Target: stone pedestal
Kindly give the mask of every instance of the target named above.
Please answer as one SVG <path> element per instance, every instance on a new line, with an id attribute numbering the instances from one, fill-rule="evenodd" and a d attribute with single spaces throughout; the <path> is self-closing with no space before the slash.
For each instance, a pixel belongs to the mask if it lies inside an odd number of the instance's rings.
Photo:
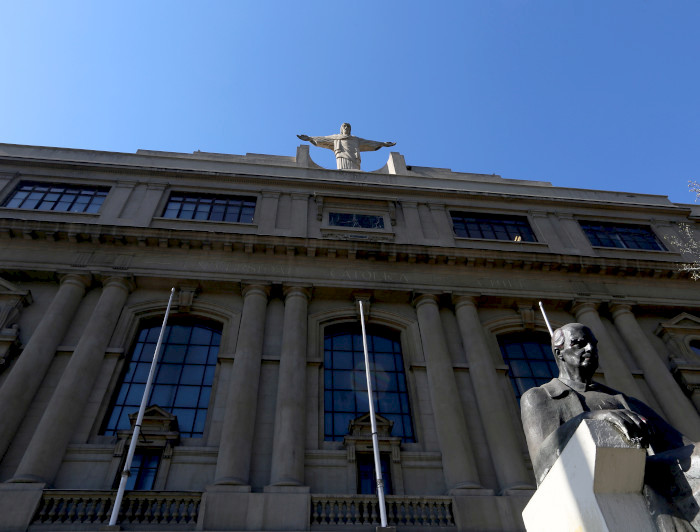
<path id="1" fill-rule="evenodd" d="M 293 531 L 308 530 L 311 501 L 310 493 L 288 493 L 284 492 L 268 493 L 254 493 L 242 491 L 242 487 L 236 486 L 217 485 L 208 487 L 203 496 L 197 530 L 273 531 Z"/>
<path id="2" fill-rule="evenodd" d="M 580 425 L 522 513 L 527 530 L 531 532 L 559 532 L 563 530 L 607 531 L 632 530 L 639 532 L 656 531 L 642 494 L 646 456 L 645 450 L 630 447 L 623 439 L 619 432 L 608 423 L 600 420 L 585 420 Z"/>
<path id="3" fill-rule="evenodd" d="M 44 483 L 30 483 L 14 484 L 0 483 L 0 515 L 2 518 L 0 525 L 0 531 L 22 531 L 28 528 L 39 505 L 45 485 Z"/>

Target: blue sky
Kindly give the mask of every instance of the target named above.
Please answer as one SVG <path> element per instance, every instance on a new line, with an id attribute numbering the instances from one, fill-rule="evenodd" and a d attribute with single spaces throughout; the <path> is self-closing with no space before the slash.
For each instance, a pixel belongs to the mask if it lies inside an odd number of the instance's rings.
<path id="1" fill-rule="evenodd" d="M 69 1 L 0 0 L 0 142 L 128 152 L 143 149 L 185 152 L 296 154 L 297 134 L 322 135 L 337 133 L 341 122 L 351 122 L 354 134 L 373 140 L 392 140 L 409 165 L 451 168 L 456 171 L 498 174 L 506 178 L 551 181 L 553 185 L 669 195 L 674 202 L 693 202 L 687 179 L 700 179 L 700 1 L 594 0 L 314 1 Z M 362 156 L 364 171 L 384 166 L 388 149 Z M 323 166 L 335 168 L 332 152 L 312 147 L 312 158 Z"/>

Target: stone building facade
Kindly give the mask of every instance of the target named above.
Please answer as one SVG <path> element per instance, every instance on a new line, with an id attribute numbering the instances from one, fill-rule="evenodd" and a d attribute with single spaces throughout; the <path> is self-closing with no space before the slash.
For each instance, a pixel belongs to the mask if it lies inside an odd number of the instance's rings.
<path id="1" fill-rule="evenodd" d="M 598 380 L 647 402 L 693 440 L 700 440 L 700 286 L 677 270 L 684 257 L 671 241 L 681 223 L 696 224 L 697 207 L 672 203 L 662 196 L 554 187 L 550 184 L 406 165 L 403 155 L 391 153 L 385 167 L 375 172 L 328 170 L 313 163 L 307 146 L 300 146 L 295 157 L 140 151 L 130 154 L 0 144 L 0 530 L 97 530 L 105 527 L 158 330 L 172 286 L 176 294 L 161 361 L 120 520 L 121 529 L 188 530 L 370 530 L 379 522 L 372 482 L 371 444 L 359 329 L 358 299 L 367 303 L 369 346 L 374 365 L 382 468 L 387 478 L 389 518 L 401 530 L 523 530 L 520 514 L 535 485 L 520 424 L 518 401 L 524 389 L 551 379 L 554 367 L 537 301 L 543 302 L 554 327 L 575 320 L 589 325 L 599 340 L 601 363 Z"/>

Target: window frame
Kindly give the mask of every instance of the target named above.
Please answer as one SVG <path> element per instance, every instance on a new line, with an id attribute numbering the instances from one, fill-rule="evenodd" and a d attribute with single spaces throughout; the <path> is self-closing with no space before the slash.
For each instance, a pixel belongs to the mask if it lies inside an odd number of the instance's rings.
<path id="1" fill-rule="evenodd" d="M 649 252 L 649 251 L 660 252 L 667 252 L 669 251 L 663 243 L 662 239 L 658 237 L 652 226 L 642 223 L 592 220 L 578 219 L 579 226 L 586 237 L 590 245 L 594 248 L 613 250 L 625 250 Z M 601 240 L 597 232 L 595 238 L 599 243 L 594 243 L 591 236 L 586 226 L 596 226 L 604 228 L 629 229 L 641 229 L 646 230 L 653 239 L 654 243 L 658 246 L 658 249 L 651 249 L 640 247 L 629 247 L 620 235 L 616 233 L 612 236 L 616 238 L 609 237 L 610 242 L 617 241 L 623 244 L 619 246 L 613 245 L 605 245 L 600 243 Z M 606 232 L 606 236 L 610 235 L 610 232 Z"/>
<path id="2" fill-rule="evenodd" d="M 377 401 L 375 405 L 376 413 L 385 417 L 394 415 L 407 416 L 412 434 L 408 436 L 392 436 L 401 438 L 403 444 L 412 445 L 418 443 L 418 421 L 413 400 L 414 395 L 407 362 L 409 356 L 408 349 L 404 349 L 403 331 L 381 324 L 370 323 L 366 325 L 368 335 L 372 335 L 374 331 L 385 331 L 387 335 L 382 337 L 398 344 L 402 363 L 403 382 L 405 390 L 397 389 L 396 394 L 405 394 L 405 399 L 407 406 L 407 413 L 396 414 L 392 412 L 387 414 L 379 410 Z M 346 334 L 361 334 L 360 324 L 358 320 L 345 321 L 330 323 L 322 328 L 320 340 L 321 352 L 321 374 L 319 419 L 319 435 L 322 448 L 330 445 L 341 444 L 346 433 L 337 435 L 327 438 L 326 415 L 336 413 L 336 409 L 327 410 L 327 393 L 336 391 L 335 388 L 326 389 L 326 371 L 328 371 L 325 354 L 325 347 L 329 332 L 342 331 Z M 355 411 L 352 420 L 367 413 Z M 375 395 L 381 393 L 373 382 L 373 391 Z M 364 360 L 362 360 L 362 374 L 364 379 Z M 361 391 L 366 395 L 366 390 L 359 389 L 353 392 Z M 402 397 L 397 397 L 400 405 Z M 354 349 L 350 352 L 355 353 Z"/>
<path id="3" fill-rule="evenodd" d="M 472 211 L 449 208 L 448 210 L 454 239 L 472 240 L 494 242 L 508 242 L 520 244 L 536 244 L 541 243 L 530 221 L 529 216 L 521 214 L 500 214 L 496 213 Z M 496 236 L 492 238 L 483 236 L 469 236 L 468 229 L 465 228 L 466 235 L 459 234 L 454 218 L 461 218 L 465 227 L 469 218 L 473 218 L 476 224 L 496 222 L 504 222 L 504 226 L 507 225 L 505 222 L 516 222 L 525 226 L 529 232 L 530 239 L 521 238 L 524 235 L 516 235 L 521 237 L 520 241 L 513 238 L 499 238 Z M 491 226 L 493 235 L 497 235 L 497 231 Z M 480 226 L 479 231 L 483 234 Z"/>
<path id="4" fill-rule="evenodd" d="M 182 190 L 170 190 L 164 195 L 164 199 L 158 210 L 160 214 L 157 218 L 161 220 L 185 222 L 206 223 L 234 224 L 240 226 L 255 226 L 257 223 L 258 207 L 260 203 L 259 198 L 257 194 L 235 194 L 216 192 L 206 192 Z M 215 220 L 211 219 L 212 209 L 210 208 L 207 219 L 193 217 L 197 212 L 197 208 L 200 204 L 200 200 L 212 200 L 212 208 L 215 201 L 241 201 L 238 215 L 239 219 L 245 207 L 245 202 L 253 203 L 252 213 L 250 221 L 245 221 Z M 178 195 L 185 199 L 197 199 L 192 218 L 186 218 L 178 216 L 166 216 L 173 197 Z M 187 201 L 183 201 L 178 211 L 179 215 L 182 211 L 182 207 Z"/>
<path id="5" fill-rule="evenodd" d="M 513 396 L 518 404 L 522 395 L 527 389 L 544 384 L 552 379 L 558 377 L 559 371 L 551 349 L 551 342 L 547 336 L 547 333 L 540 331 L 516 331 L 504 332 L 497 335 L 496 339 L 504 364 L 508 367 L 505 374 L 513 391 Z M 505 345 L 515 345 L 536 344 L 545 346 L 544 350 L 543 357 L 538 359 L 529 359 L 527 356 L 527 351 L 523 349 L 524 358 L 511 358 L 506 352 Z M 512 374 L 514 373 L 512 361 L 525 361 L 533 375 L 528 375 L 522 376 Z M 550 370 L 548 375 L 544 376 L 535 376 L 532 364 L 533 363 L 544 363 Z M 536 381 L 533 385 L 520 391 L 519 380 L 530 379 Z M 518 338 L 522 339 L 517 342 L 507 342 L 505 340 Z"/>
<path id="6" fill-rule="evenodd" d="M 108 428 L 115 406 L 125 380 L 125 376 L 129 373 L 134 354 L 143 330 L 159 329 L 162 322 L 162 313 L 150 316 L 141 320 L 135 325 L 130 348 L 125 353 L 122 364 L 107 395 L 104 408 L 101 412 L 101 418 L 97 427 L 96 436 L 102 438 L 114 438 L 121 429 L 118 424 L 112 429 Z M 212 414 L 211 406 L 216 394 L 217 368 L 223 342 L 224 324 L 216 320 L 203 316 L 186 314 L 170 316 L 168 327 L 184 325 L 191 327 L 203 326 L 219 334 L 219 344 L 216 356 L 211 364 L 207 361 L 204 371 L 206 373 L 206 366 L 212 365 L 212 379 L 210 385 L 200 384 L 200 388 L 204 386 L 209 388 L 209 398 L 207 403 L 205 419 L 201 436 L 188 435 L 191 431 L 179 429 L 183 439 L 191 439 L 198 442 L 206 442 Z M 167 344 L 167 338 L 165 338 L 159 360 L 159 368 L 161 367 Z M 178 406 L 169 406 L 157 405 L 165 410 L 176 415 L 172 410 Z M 151 399 L 157 385 L 154 379 L 154 385 L 151 391 Z M 121 405 L 122 408 L 129 406 L 136 409 L 132 413 L 138 410 L 138 406 Z M 157 403 L 148 402 L 147 407 L 155 406 Z M 195 407 L 195 417 L 201 407 Z M 175 386 L 180 386 L 180 381 Z M 133 380 L 128 384 L 134 384 Z"/>
<path id="7" fill-rule="evenodd" d="M 13 183 L 8 183 L 7 190 L 0 202 L 0 208 L 38 213 L 98 216 L 108 199 L 112 186 L 97 184 L 74 183 L 69 180 L 65 181 L 48 181 L 28 178 L 30 179 L 19 179 Z M 39 190 L 35 192 L 29 191 L 29 196 L 33 193 L 42 192 L 42 197 L 30 208 L 21 205 L 28 199 L 23 197 L 20 205 L 7 205 L 15 199 L 22 186 L 32 186 L 32 190 L 38 187 L 48 189 L 44 191 Z M 76 195 L 71 201 L 69 207 L 71 208 L 77 204 L 84 204 L 86 208 L 80 211 L 72 210 L 57 210 L 53 207 L 66 201 L 58 201 L 66 195 Z M 45 202 L 48 194 L 59 194 L 53 201 L 53 206 L 49 209 L 36 208 Z M 99 197 L 103 198 L 94 212 L 88 212 L 87 208 L 94 204 L 94 199 Z M 83 191 L 93 191 L 87 202 L 77 202 L 78 198 L 83 197 Z M 62 192 L 51 191 L 51 187 L 62 188 Z M 68 194 L 71 189 L 78 189 L 76 194 Z"/>

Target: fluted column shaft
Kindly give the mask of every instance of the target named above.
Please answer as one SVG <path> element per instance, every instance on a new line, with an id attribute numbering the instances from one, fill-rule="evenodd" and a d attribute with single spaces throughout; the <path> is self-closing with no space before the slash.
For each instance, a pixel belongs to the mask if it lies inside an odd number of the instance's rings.
<path id="1" fill-rule="evenodd" d="M 248 285 L 243 290 L 243 306 L 231 378 L 229 384 L 215 476 L 215 484 L 248 484 L 255 422 L 266 316 L 269 288 L 261 285 Z"/>
<path id="2" fill-rule="evenodd" d="M 573 309 L 577 321 L 587 326 L 594 334 L 598 342 L 599 355 L 606 382 L 609 386 L 641 400 L 645 400 L 645 396 L 635 381 L 631 371 L 618 353 L 617 349 L 598 313 L 596 303 L 588 301 L 575 302 Z"/>
<path id="3" fill-rule="evenodd" d="M 284 322 L 282 334 L 282 345 L 276 406 L 270 486 L 300 486 L 304 484 L 305 429 L 307 330 L 307 316 L 309 293 L 304 287 L 290 287 L 285 290 L 285 299 Z"/>
<path id="4" fill-rule="evenodd" d="M 59 289 L 21 354 L 15 363 L 0 390 L 0 458 L 4 455 L 29 407 L 53 359 L 56 349 L 66 332 L 90 281 L 88 277 L 72 274 L 63 276 Z"/>
<path id="5" fill-rule="evenodd" d="M 108 343 L 131 288 L 129 279 L 121 277 L 112 277 L 104 280 L 102 293 L 79 341 L 65 369 L 14 476 L 14 481 L 35 481 L 52 482 L 61 464 L 62 459 L 71 437 L 80 419 L 100 369 Z"/>
<path id="6" fill-rule="evenodd" d="M 416 299 L 415 304 L 423 349 L 438 441 L 440 445 L 445 479 L 448 490 L 481 487 L 470 439 L 467 431 L 466 422 L 448 349 L 446 344 L 436 295 L 424 294 Z"/>
<path id="7" fill-rule="evenodd" d="M 700 419 L 691 402 L 683 393 L 678 385 L 639 325 L 628 304 L 612 304 L 611 311 L 615 325 L 634 356 L 660 405 L 663 409 L 672 425 L 695 441 L 700 440 Z"/>
<path id="8" fill-rule="evenodd" d="M 514 488 L 533 485 L 525 465 L 516 430 L 509 417 L 509 409 L 491 357 L 483 330 L 474 298 L 470 296 L 460 296 L 455 299 L 456 316 L 469 365 L 469 370 L 486 438 L 493 460 L 494 466 L 501 491 Z"/>

